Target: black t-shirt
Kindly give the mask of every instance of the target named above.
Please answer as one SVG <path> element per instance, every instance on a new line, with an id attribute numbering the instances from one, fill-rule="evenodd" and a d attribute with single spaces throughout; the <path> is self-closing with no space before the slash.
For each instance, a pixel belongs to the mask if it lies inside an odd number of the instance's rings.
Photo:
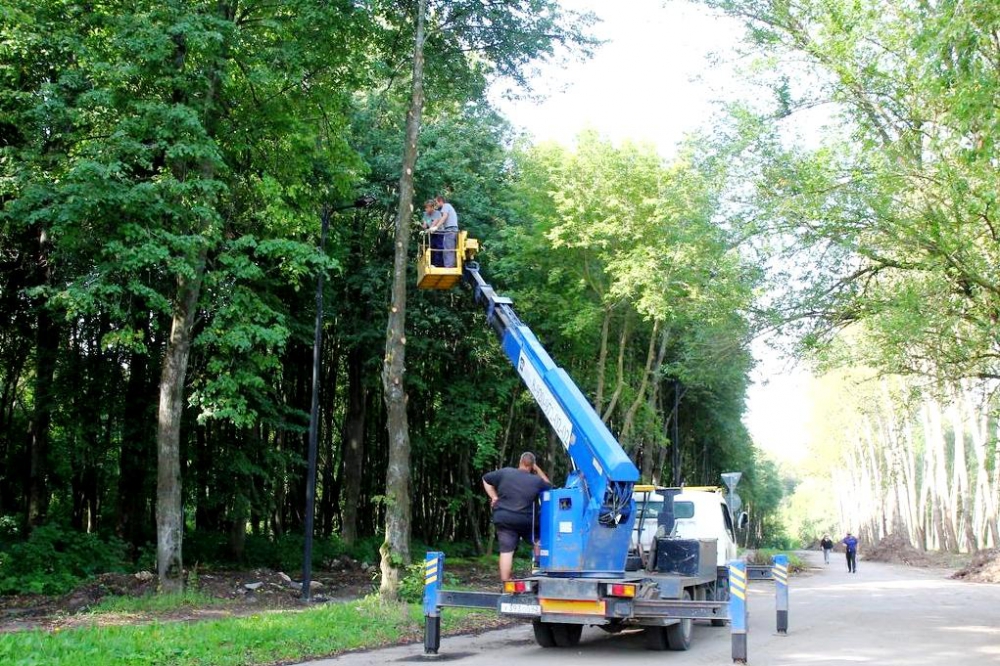
<path id="1" fill-rule="evenodd" d="M 540 493 L 551 488 L 551 484 L 547 483 L 540 477 L 520 469 L 507 467 L 483 475 L 483 481 L 496 488 L 499 500 L 493 510 L 504 510 L 516 513 L 530 513 L 532 505 Z"/>

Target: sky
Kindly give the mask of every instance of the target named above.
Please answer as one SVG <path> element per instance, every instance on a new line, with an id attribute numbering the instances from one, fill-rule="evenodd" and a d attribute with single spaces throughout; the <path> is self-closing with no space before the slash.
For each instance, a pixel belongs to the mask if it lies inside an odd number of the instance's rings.
<path id="1" fill-rule="evenodd" d="M 750 98 L 757 93 L 737 71 L 745 63 L 736 50 L 743 30 L 735 21 L 680 0 L 560 0 L 563 7 L 594 12 L 602 19 L 594 31 L 607 42 L 587 62 L 543 69 L 535 84 L 534 92 L 544 95 L 544 100 L 497 101 L 507 118 L 538 141 L 552 140 L 569 146 L 580 131 L 593 128 L 616 143 L 626 140 L 651 143 L 667 159 L 687 133 L 710 127 L 711 118 L 723 102 Z M 752 346 L 758 364 L 748 396 L 748 413 L 744 421 L 758 445 L 778 460 L 796 464 L 806 456 L 809 373 L 781 359 L 759 340 Z"/>

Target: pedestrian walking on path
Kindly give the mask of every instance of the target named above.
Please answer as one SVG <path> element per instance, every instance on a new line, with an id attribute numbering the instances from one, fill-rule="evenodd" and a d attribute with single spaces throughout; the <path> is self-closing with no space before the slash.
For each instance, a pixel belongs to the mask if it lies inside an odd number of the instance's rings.
<path id="1" fill-rule="evenodd" d="M 857 552 L 858 540 L 849 531 L 842 542 L 846 547 L 846 555 L 848 571 L 852 573 L 857 573 Z"/>
<path id="2" fill-rule="evenodd" d="M 834 546 L 834 544 L 829 534 L 825 534 L 822 539 L 820 544 L 823 551 L 824 561 L 827 566 L 830 562 L 830 554 Z"/>

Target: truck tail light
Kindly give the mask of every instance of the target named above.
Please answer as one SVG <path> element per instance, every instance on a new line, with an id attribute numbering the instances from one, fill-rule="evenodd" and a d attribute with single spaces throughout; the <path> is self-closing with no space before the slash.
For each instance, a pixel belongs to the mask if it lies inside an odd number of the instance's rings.
<path id="1" fill-rule="evenodd" d="M 606 586 L 606 593 L 608 596 L 628 598 L 634 598 L 636 594 L 636 585 L 632 584 L 610 584 Z"/>
<path id="2" fill-rule="evenodd" d="M 532 592 L 534 588 L 534 584 L 532 581 L 516 580 L 514 581 L 508 581 L 504 582 L 503 587 L 504 593 L 509 594 L 523 594 Z"/>

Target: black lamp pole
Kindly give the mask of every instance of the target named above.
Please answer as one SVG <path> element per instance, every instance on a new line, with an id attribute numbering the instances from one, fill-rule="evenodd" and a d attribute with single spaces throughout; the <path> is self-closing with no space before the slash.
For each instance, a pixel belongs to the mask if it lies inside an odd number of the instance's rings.
<path id="1" fill-rule="evenodd" d="M 316 300 L 316 313 L 313 356 L 312 393 L 309 431 L 306 497 L 305 534 L 303 565 L 302 599 L 308 601 L 311 597 L 311 572 L 314 523 L 316 475 L 318 439 L 319 395 L 319 384 L 322 334 L 324 270 L 319 270 L 317 279 Z M 333 207 L 324 205 L 321 214 L 321 233 L 319 245 L 320 254 L 325 256 L 325 245 L 332 213 L 353 208 L 365 208 L 374 203 L 374 197 L 364 196 L 350 204 Z"/>

